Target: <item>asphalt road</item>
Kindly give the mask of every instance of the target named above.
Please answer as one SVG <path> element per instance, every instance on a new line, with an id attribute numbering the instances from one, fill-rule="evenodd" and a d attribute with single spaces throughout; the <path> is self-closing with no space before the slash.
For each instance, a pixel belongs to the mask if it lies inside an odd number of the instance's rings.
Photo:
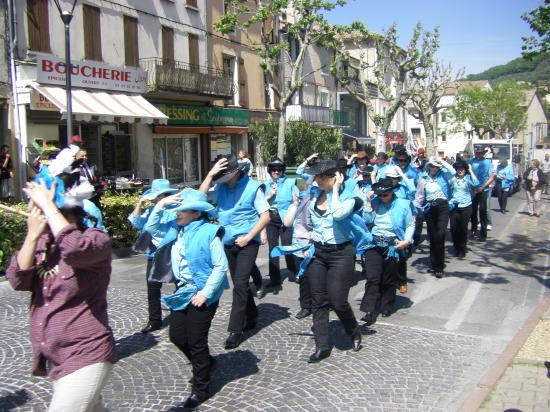
<path id="1" fill-rule="evenodd" d="M 314 349 L 310 318 L 298 321 L 292 315 L 298 311 L 297 284 L 285 281 L 281 290 L 274 290 L 258 302 L 260 314 L 258 326 L 237 350 L 227 351 L 223 349 L 231 298 L 231 292 L 225 292 L 211 329 L 210 344 L 219 366 L 213 375 L 212 398 L 200 408 L 205 411 L 338 411 L 456 411 L 541 300 L 550 294 L 549 257 L 550 233 L 550 198 L 544 198 L 543 217 L 536 219 L 522 213 L 524 206 L 523 192 L 509 200 L 510 213 L 503 215 L 493 210 L 493 228 L 487 243 L 471 243 L 471 250 L 466 259 L 447 258 L 446 278 L 437 279 L 427 272 L 427 244 L 423 244 L 409 262 L 410 292 L 397 298 L 397 313 L 364 330 L 364 350 L 354 354 L 339 322 L 331 315 L 335 349 L 331 357 L 317 366 L 304 362 Z M 187 381 L 191 367 L 167 339 L 167 329 L 150 335 L 142 335 L 138 331 L 146 319 L 146 300 L 144 284 L 144 257 L 134 257 L 114 261 L 110 294 L 110 315 L 120 359 L 104 392 L 104 399 L 112 411 L 157 411 L 178 410 L 190 389 Z M 12 291 L 4 281 L 0 289 L 0 410 L 46 410 L 52 385 L 45 379 L 30 377 L 30 345 L 28 341 L 27 294 Z M 357 308 L 364 286 L 360 271 L 356 271 L 357 283 L 349 295 L 358 318 L 362 315 Z M 267 276 L 267 249 L 262 247 L 258 261 L 261 271 Z"/>

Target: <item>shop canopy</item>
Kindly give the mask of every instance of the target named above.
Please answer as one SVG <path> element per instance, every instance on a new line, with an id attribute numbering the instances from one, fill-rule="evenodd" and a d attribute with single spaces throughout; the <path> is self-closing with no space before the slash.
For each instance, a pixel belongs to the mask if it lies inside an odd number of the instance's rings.
<path id="1" fill-rule="evenodd" d="M 89 121 L 134 123 L 134 122 L 150 124 L 166 124 L 169 118 L 141 96 L 137 95 L 116 94 L 96 91 L 88 91 L 80 89 L 72 89 L 72 112 L 75 119 L 79 121 Z M 34 83 L 30 83 L 31 87 L 41 94 L 46 99 L 57 107 L 64 117 L 66 116 L 66 92 L 64 88 L 52 86 L 44 86 Z"/>

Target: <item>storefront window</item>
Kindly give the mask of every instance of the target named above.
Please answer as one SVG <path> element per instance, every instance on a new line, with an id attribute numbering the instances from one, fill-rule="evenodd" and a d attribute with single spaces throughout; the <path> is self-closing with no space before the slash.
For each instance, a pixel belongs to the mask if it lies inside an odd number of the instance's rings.
<path id="1" fill-rule="evenodd" d="M 244 138 L 239 135 L 233 134 L 234 135 L 218 134 L 210 134 L 210 157 L 211 162 L 215 162 L 220 156 L 224 155 L 237 154 L 240 149 L 245 147 L 245 142 Z"/>
<path id="2" fill-rule="evenodd" d="M 200 167 L 199 158 L 199 141 L 198 137 L 192 136 L 175 137 L 154 139 L 153 143 L 154 159 L 154 174 L 155 178 L 164 178 L 168 179 L 173 183 L 180 183 L 195 184 L 199 183 L 200 179 L 199 171 Z"/>

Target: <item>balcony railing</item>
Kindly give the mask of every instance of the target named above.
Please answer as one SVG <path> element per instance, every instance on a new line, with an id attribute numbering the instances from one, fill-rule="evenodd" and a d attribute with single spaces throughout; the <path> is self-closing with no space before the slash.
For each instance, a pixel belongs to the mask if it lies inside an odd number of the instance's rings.
<path id="1" fill-rule="evenodd" d="M 191 93 L 218 97 L 229 98 L 234 95 L 234 85 L 232 75 L 223 71 L 209 67 L 193 65 L 178 61 L 169 60 L 165 60 L 161 58 L 146 58 L 140 60 L 140 65 L 147 73 L 147 89 L 150 91 L 170 91 Z"/>
<path id="2" fill-rule="evenodd" d="M 292 121 L 302 120 L 311 123 L 318 123 L 323 125 L 327 125 L 345 127 L 355 127 L 355 112 L 348 110 L 335 110 L 328 107 L 307 105 L 288 105 L 286 111 L 286 116 L 287 120 Z"/>

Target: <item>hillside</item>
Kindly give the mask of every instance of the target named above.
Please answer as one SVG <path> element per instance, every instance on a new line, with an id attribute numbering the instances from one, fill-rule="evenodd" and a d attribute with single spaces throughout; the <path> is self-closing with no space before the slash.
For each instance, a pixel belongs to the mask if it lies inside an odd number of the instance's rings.
<path id="1" fill-rule="evenodd" d="M 493 67 L 481 73 L 468 75 L 465 79 L 469 80 L 489 80 L 492 85 L 500 82 L 504 80 L 511 80 L 531 82 L 539 86 L 548 85 L 550 82 L 550 54 L 548 53 L 537 57 L 530 61 L 520 58 L 514 59 L 506 64 Z"/>

